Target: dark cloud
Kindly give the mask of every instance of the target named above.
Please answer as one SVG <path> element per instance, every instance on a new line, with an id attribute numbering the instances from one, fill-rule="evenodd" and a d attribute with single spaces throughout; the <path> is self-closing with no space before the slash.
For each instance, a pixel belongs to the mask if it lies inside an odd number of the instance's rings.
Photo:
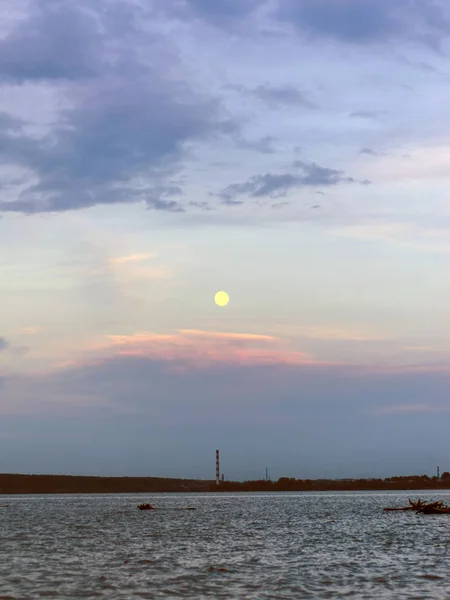
<path id="1" fill-rule="evenodd" d="M 234 199 L 237 195 L 244 194 L 254 198 L 269 197 L 273 198 L 286 196 L 289 191 L 304 187 L 325 186 L 336 185 L 342 182 L 350 183 L 355 182 L 353 178 L 344 176 L 342 171 L 319 166 L 314 163 L 306 163 L 302 161 L 294 161 L 293 166 L 297 170 L 293 173 L 275 174 L 267 173 L 263 175 L 254 176 L 246 182 L 242 183 L 231 184 L 219 193 L 219 196 L 225 204 L 235 203 Z"/>
<path id="2" fill-rule="evenodd" d="M 276 202 L 271 204 L 271 208 L 273 209 L 277 209 L 282 208 L 291 204 L 287 201 L 279 201 L 281 202 Z"/>
<path id="3" fill-rule="evenodd" d="M 304 185 L 334 185 L 343 182 L 352 182 L 355 180 L 350 177 L 344 177 L 343 172 L 338 170 L 320 166 L 315 163 L 308 163 L 298 160 L 293 162 L 293 167 L 301 171 L 302 173 L 302 178 Z"/>
<path id="4" fill-rule="evenodd" d="M 427 450 L 439 439 L 437 455 L 448 455 L 446 436 L 447 420 L 434 412 L 448 410 L 447 394 L 449 373 L 393 372 L 371 371 L 361 367 L 261 364 L 256 366 L 223 364 L 192 367 L 189 361 L 164 362 L 129 356 L 122 356 L 35 377 L 9 377 L 2 386 L 2 415 L 0 434 L 14 433 L 17 440 L 8 440 L 9 471 L 67 472 L 68 465 L 76 464 L 79 473 L 103 473 L 122 469 L 121 474 L 139 473 L 167 476 L 173 472 L 208 477 L 217 443 L 227 458 L 227 473 L 235 470 L 238 478 L 245 477 L 241 460 L 250 443 L 256 455 L 245 467 L 261 465 L 260 457 L 267 451 L 267 434 L 271 435 L 270 459 L 284 470 L 277 476 L 298 474 L 298 455 L 309 457 L 302 467 L 302 477 L 342 477 L 349 473 L 356 474 L 361 458 L 367 473 L 367 465 L 387 475 L 427 463 Z M 427 404 L 430 412 L 416 413 L 408 407 Z M 320 436 L 321 442 L 313 454 L 310 450 Z M 405 468 L 403 453 L 406 446 L 408 462 Z M 30 460 L 29 439 L 34 449 Z M 419 429 L 425 436 L 416 437 Z M 330 454 L 335 458 L 330 467 Z M 396 463 L 391 457 L 401 456 Z M 387 441 L 381 448 L 380 439 Z M 356 460 L 354 448 L 359 448 Z"/>
<path id="5" fill-rule="evenodd" d="M 150 208 L 161 211 L 181 213 L 179 212 L 185 212 L 185 208 L 179 201 L 171 199 L 175 196 L 182 196 L 182 191 L 179 186 L 169 185 L 168 186 L 161 185 L 145 190 L 140 190 L 139 193 L 144 203 Z"/>
<path id="6" fill-rule="evenodd" d="M 450 31 L 449 21 L 446 12 L 446 2 L 442 0 L 424 2 L 420 0 L 278 0 L 275 14 L 280 20 L 290 23 L 303 32 L 313 36 L 328 37 L 345 43 L 363 44 L 383 42 L 399 36 L 420 39 L 426 43 L 435 45 L 442 36 L 447 35 Z"/>
<path id="7" fill-rule="evenodd" d="M 278 17 L 291 23 L 297 27 L 312 34 L 332 37 L 347 42 L 368 42 L 385 38 L 401 29 L 401 24 L 391 13 L 388 6 L 395 3 L 384 0 L 282 0 L 277 11 Z"/>
<path id="8" fill-rule="evenodd" d="M 185 208 L 178 202 L 173 200 L 168 200 L 158 194 L 154 197 L 150 194 L 148 198 L 145 201 L 148 207 L 156 210 L 170 212 L 177 212 L 175 213 L 185 212 Z"/>
<path id="9" fill-rule="evenodd" d="M 221 203 L 228 206 L 239 206 L 244 204 L 245 203 L 241 200 L 236 200 L 235 196 L 237 192 L 233 190 L 229 190 L 229 188 L 226 188 L 226 189 L 218 195 L 221 197 Z"/>
<path id="10" fill-rule="evenodd" d="M 200 202 L 196 201 L 190 201 L 188 205 L 198 208 L 202 211 L 211 211 L 215 210 L 208 202 L 204 201 Z"/>
<path id="11" fill-rule="evenodd" d="M 111 86 L 101 86 L 90 93 L 76 106 L 64 114 L 63 120 L 46 139 L 30 139 L 24 132 L 18 133 L 16 121 L 5 125 L 0 133 L 0 155 L 3 161 L 32 169 L 39 178 L 39 183 L 22 192 L 18 200 L 12 203 L 0 202 L 0 209 L 30 213 L 44 211 L 61 211 L 90 206 L 101 203 L 131 202 L 145 198 L 146 194 L 128 185 L 132 177 L 145 176 L 157 179 L 164 176 L 168 166 L 176 166 L 187 140 L 202 138 L 221 126 L 216 120 L 216 105 L 212 102 L 200 99 L 181 86 L 167 85 L 156 76 L 144 80 L 120 81 Z"/>
<path id="12" fill-rule="evenodd" d="M 163 57 L 159 55 L 154 67 L 143 62 L 125 45 L 119 43 L 123 31 L 117 23 L 117 16 L 100 13 L 95 16 L 108 34 L 108 44 L 116 50 L 115 61 L 110 57 L 109 66 L 97 73 L 102 63 L 100 37 L 93 20 L 80 6 L 63 2 L 45 2 L 4 41 L 6 51 L 0 54 L 0 72 L 11 80 L 61 78 L 95 74 L 88 84 L 70 88 L 72 107 L 62 112 L 60 120 L 48 134 L 39 138 L 30 136 L 26 130 L 26 124 L 0 114 L 0 158 L 4 164 L 15 165 L 31 171 L 38 182 L 25 189 L 15 201 L 0 200 L 0 210 L 30 213 L 53 211 L 57 212 L 103 204 L 143 201 L 157 210 L 181 211 L 181 205 L 166 197 L 171 194 L 165 180 L 179 167 L 187 143 L 218 134 L 227 134 L 236 129 L 232 123 L 221 119 L 219 102 L 199 94 L 184 82 L 182 76 L 167 78 Z M 70 46 L 65 54 L 54 40 L 56 35 L 58 42 L 78 40 L 79 49 Z M 146 41 L 148 51 L 157 42 L 148 34 Z M 142 190 L 132 181 L 138 178 L 147 183 Z M 159 189 L 162 196 L 155 196 Z"/>
<path id="13" fill-rule="evenodd" d="M 355 111 L 349 114 L 350 119 L 351 118 L 370 119 L 377 119 L 382 116 L 386 114 L 385 111 L 373 110 L 358 110 L 360 111 Z"/>
<path id="14" fill-rule="evenodd" d="M 265 84 L 267 85 L 260 85 L 253 90 L 253 94 L 268 106 L 271 108 L 277 108 L 288 105 L 293 106 L 309 108 L 315 108 L 314 104 L 305 98 L 304 94 L 299 90 L 293 86 L 288 85 L 276 87 L 277 86 L 272 86 Z"/>
<path id="15" fill-rule="evenodd" d="M 359 153 L 361 154 L 372 155 L 376 155 L 377 153 L 373 150 L 371 148 L 365 147 L 361 149 Z"/>
<path id="16" fill-rule="evenodd" d="M 7 349 L 9 346 L 9 345 L 5 338 L 1 337 L 0 338 L 0 351 Z"/>
<path id="17" fill-rule="evenodd" d="M 228 17 L 231 15 L 235 17 L 241 17 L 246 15 L 253 10 L 254 10 L 258 3 L 257 0 L 221 0 L 221 2 L 217 2 L 209 0 L 187 0 L 187 4 L 190 8 L 203 15 L 208 15 L 216 17 Z"/>
<path id="18" fill-rule="evenodd" d="M 19 131 L 23 127 L 23 122 L 19 119 L 15 118 L 11 116 L 5 112 L 0 112 L 0 134 L 12 134 Z"/>
<path id="19" fill-rule="evenodd" d="M 359 152 L 359 154 L 373 156 L 385 156 L 389 155 L 389 153 L 376 151 L 368 147 L 363 147 Z M 365 181 L 361 183 L 366 183 Z"/>
<path id="20" fill-rule="evenodd" d="M 436 68 L 429 64 L 422 61 L 421 61 L 411 65 L 422 71 L 429 73 L 437 73 L 438 71 Z"/>
<path id="21" fill-rule="evenodd" d="M 312 37 L 330 38 L 344 43 L 359 44 L 384 43 L 399 38 L 416 40 L 437 48 L 450 32 L 450 12 L 447 0 L 347 0 L 275 0 L 271 1 L 257 0 L 187 0 L 177 3 L 166 0 L 158 0 L 158 5 L 168 16 L 185 19 L 194 16 L 221 28 L 237 31 L 251 27 L 256 30 L 256 21 L 250 19 L 260 7 L 272 9 L 272 14 L 276 20 L 292 25 L 296 30 Z"/>
<path id="22" fill-rule="evenodd" d="M 185 0 L 184 4 L 178 7 L 167 0 L 162 0 L 160 6 L 172 15 L 181 17 L 187 14 L 193 15 L 202 19 L 218 27 L 227 28 L 231 26 L 240 28 L 245 21 L 256 9 L 261 4 L 260 0 Z"/>
<path id="23" fill-rule="evenodd" d="M 317 108 L 317 106 L 306 97 L 304 93 L 294 86 L 288 84 L 275 86 L 267 83 L 254 87 L 250 87 L 239 84 L 227 84 L 223 89 L 237 91 L 242 95 L 246 95 L 259 100 L 267 105 L 270 109 L 276 109 L 285 106 L 291 106 L 307 108 Z"/>
<path id="24" fill-rule="evenodd" d="M 31 5 L 32 12 L 23 20 L 19 22 L 16 28 L 0 41 L 0 79 L 16 82 L 31 80 L 89 77 L 101 70 L 104 50 L 100 30 L 94 15 L 80 8 L 73 2 L 45 2 L 41 1 Z"/>

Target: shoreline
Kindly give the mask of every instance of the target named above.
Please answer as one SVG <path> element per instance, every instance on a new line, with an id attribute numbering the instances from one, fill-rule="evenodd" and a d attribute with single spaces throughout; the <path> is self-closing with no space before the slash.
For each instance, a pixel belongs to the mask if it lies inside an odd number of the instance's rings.
<path id="1" fill-rule="evenodd" d="M 446 490 L 450 489 L 450 477 L 442 477 L 439 481 L 436 477 L 420 476 L 402 476 L 383 479 L 303 480 L 291 478 L 281 478 L 276 481 L 257 480 L 240 482 L 224 481 L 218 487 L 214 480 L 205 480 L 147 477 L 104 477 L 100 476 L 4 474 L 0 474 L 0 495 L 74 494 L 163 493 L 279 492 L 357 491 L 383 491 Z"/>

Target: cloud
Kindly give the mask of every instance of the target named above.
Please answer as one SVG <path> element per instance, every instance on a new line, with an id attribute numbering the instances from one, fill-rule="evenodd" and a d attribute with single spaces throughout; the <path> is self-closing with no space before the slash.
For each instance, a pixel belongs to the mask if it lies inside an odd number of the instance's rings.
<path id="1" fill-rule="evenodd" d="M 315 108 L 314 104 L 305 98 L 304 94 L 294 86 L 288 85 L 278 87 L 265 84 L 255 88 L 252 92 L 257 98 L 266 104 L 271 108 L 277 108 L 285 106 L 291 106 L 309 108 Z"/>
<path id="2" fill-rule="evenodd" d="M 223 205 L 230 206 L 239 206 L 244 205 L 244 201 L 242 200 L 237 200 L 234 196 L 233 198 L 233 194 L 232 190 L 228 191 L 227 187 L 224 191 L 219 194 L 219 197 L 221 197 L 221 202 Z"/>
<path id="3" fill-rule="evenodd" d="M 280 19 L 288 21 L 298 28 L 316 35 L 329 36 L 345 42 L 368 42 L 388 38 L 390 34 L 401 31 L 402 26 L 389 9 L 386 0 L 285 0 L 280 2 L 277 14 Z"/>
<path id="4" fill-rule="evenodd" d="M 260 4 L 260 0 L 222 0 L 219 2 L 208 0 L 188 0 L 180 6 L 175 6 L 166 0 L 161 0 L 160 7 L 167 12 L 169 16 L 183 18 L 195 16 L 219 28 L 240 28 L 247 20 Z"/>
<path id="5" fill-rule="evenodd" d="M 375 151 L 370 148 L 366 147 L 365 147 L 361 149 L 359 153 L 362 154 L 371 155 L 376 156 L 377 154 Z"/>
<path id="6" fill-rule="evenodd" d="M 177 362 L 199 367 L 209 364 L 238 364 L 242 365 L 273 364 L 293 365 L 298 364 L 315 364 L 314 360 L 307 354 L 293 350 L 281 340 L 275 337 L 262 335 L 235 333 L 212 332 L 197 330 L 181 330 L 172 334 L 160 334 L 149 332 L 126 335 L 107 336 L 107 342 L 99 345 L 93 356 L 98 352 L 98 356 L 136 356 L 159 361 Z"/>
<path id="7" fill-rule="evenodd" d="M 43 80 L 74 79 L 91 77 L 102 69 L 104 58 L 104 40 L 94 15 L 72 2 L 46 2 L 40 0 L 30 5 L 30 12 L 7 36 L 0 40 L 0 80 L 17 83 L 21 83 L 28 80 Z"/>
<path id="8" fill-rule="evenodd" d="M 320 325 L 314 326 L 293 326 L 276 328 L 285 335 L 294 333 L 302 337 L 319 340 L 342 341 L 367 342 L 387 340 L 387 336 L 376 331 L 364 330 L 348 327 Z"/>
<path id="9" fill-rule="evenodd" d="M 386 114 L 385 111 L 373 110 L 361 110 L 357 111 L 353 111 L 350 115 L 350 118 L 371 119 L 377 119 L 382 116 Z"/>
<path id="10" fill-rule="evenodd" d="M 217 2 L 210 0 L 187 0 L 183 3 L 176 4 L 163 0 L 159 0 L 159 6 L 169 17 L 187 21 L 195 16 L 216 27 L 227 30 L 233 29 L 233 33 L 243 32 L 248 38 L 249 32 L 258 33 L 258 22 L 256 18 L 259 8 L 277 21 L 290 25 L 297 31 L 312 38 L 326 38 L 347 44 L 362 45 L 387 43 L 396 40 L 411 40 L 420 42 L 437 49 L 450 31 L 450 23 L 448 6 L 446 0 L 431 0 L 427 2 L 420 0 L 330 0 L 275 0 L 271 1 L 249 0 L 224 0 Z"/>
<path id="11" fill-rule="evenodd" d="M 211 211 L 215 210 L 208 202 L 204 201 L 199 202 L 197 201 L 190 201 L 188 206 L 192 206 L 197 208 L 201 210 L 202 211 Z"/>
<path id="12" fill-rule="evenodd" d="M 131 281 L 139 279 L 167 279 L 172 277 L 172 270 L 165 267 L 148 264 L 150 260 L 156 257 L 156 254 L 146 253 L 136 253 L 134 254 L 114 257 L 109 260 L 109 265 L 113 269 L 114 275 L 117 270 L 120 279 L 126 276 L 127 281 Z M 108 273 L 108 266 L 105 265 L 105 272 Z"/>
<path id="13" fill-rule="evenodd" d="M 115 265 L 121 265 L 129 263 L 143 262 L 156 257 L 156 254 L 146 253 L 135 253 L 132 254 L 121 256 L 110 258 L 110 262 Z"/>
<path id="14" fill-rule="evenodd" d="M 175 213 L 181 213 L 185 212 L 185 208 L 177 201 L 173 200 L 169 200 L 160 197 L 160 192 L 155 195 L 152 190 L 144 200 L 148 208 L 152 208 L 159 211 L 163 211 Z"/>
<path id="15" fill-rule="evenodd" d="M 223 202 L 229 204 L 233 202 L 236 195 L 245 194 L 254 198 L 269 197 L 273 198 L 280 197 L 284 197 L 290 190 L 306 187 L 316 187 L 336 185 L 342 182 L 351 183 L 355 181 L 353 178 L 344 176 L 343 172 L 338 170 L 322 167 L 314 163 L 309 164 L 302 161 L 295 161 L 293 165 L 296 169 L 295 173 L 273 174 L 269 173 L 252 177 L 247 182 L 229 185 L 218 194 L 222 199 Z"/>
<path id="16" fill-rule="evenodd" d="M 220 104 L 217 100 L 195 90 L 186 83 L 180 62 L 169 54 L 161 38 L 155 33 L 138 29 L 136 22 L 140 13 L 134 3 L 126 13 L 121 26 L 117 12 L 101 11 L 102 3 L 96 14 L 74 3 L 62 2 L 43 2 L 5 38 L 0 60 L 0 76 L 16 82 L 31 78 L 40 83 L 52 79 L 73 79 L 77 81 L 65 90 L 71 106 L 66 106 L 48 132 L 32 136 L 27 129 L 29 124 L 4 114 L 0 115 L 0 160 L 9 166 L 25 169 L 29 176 L 29 186 L 19 189 L 16 199 L 0 201 L 0 210 L 25 213 L 58 212 L 105 204 L 126 203 L 142 201 L 155 210 L 174 212 L 183 212 L 183 206 L 171 197 L 181 194 L 180 188 L 171 182 L 171 175 L 179 169 L 186 152 L 186 144 L 237 130 L 230 121 L 222 118 Z M 157 62 L 144 58 L 159 53 Z M 68 42 L 67 53 L 58 47 Z M 104 47 L 108 49 L 108 60 L 104 59 Z M 76 38 L 77 44 L 68 44 Z M 170 63 L 171 76 L 167 75 Z"/>
<path id="17" fill-rule="evenodd" d="M 438 348 L 431 346 L 418 345 L 410 346 L 412 345 L 408 346 L 403 346 L 403 349 L 407 351 L 425 353 L 429 353 L 448 354 L 448 351 L 442 348 Z"/>
<path id="18" fill-rule="evenodd" d="M 209 478 L 214 477 L 214 449 L 219 446 L 226 468 L 226 477 L 230 479 L 257 478 L 263 464 L 269 464 L 274 477 L 291 476 L 306 478 L 358 476 L 384 476 L 412 472 L 425 472 L 429 465 L 443 464 L 434 458 L 448 456 L 446 421 L 437 414 L 446 403 L 449 376 L 417 374 L 383 376 L 335 368 L 304 365 L 209 365 L 203 369 L 176 369 L 166 362 L 138 356 L 115 356 L 101 362 L 79 365 L 39 376 L 1 378 L 0 437 L 8 434 L 5 470 L 11 472 L 71 472 L 79 474 L 187 476 Z M 423 405 L 424 393 L 431 411 L 420 410 L 376 417 L 376 409 L 386 407 L 386 399 L 392 399 L 391 405 Z M 299 471 L 298 456 L 306 457 Z M 432 460 L 427 455 L 431 447 L 433 451 Z M 31 439 L 34 452 L 28 452 Z"/>
<path id="19" fill-rule="evenodd" d="M 158 254 L 139 252 L 117 256 L 110 256 L 103 248 L 88 244 L 80 247 L 80 253 L 69 261 L 60 264 L 65 273 L 70 273 L 85 285 L 94 285 L 92 292 L 96 295 L 105 293 L 110 299 L 117 295 L 118 298 L 122 297 L 134 282 L 144 279 L 168 279 L 172 277 L 173 269 L 164 264 L 160 264 L 156 261 Z"/>
<path id="20" fill-rule="evenodd" d="M 5 338 L 1 337 L 0 338 L 0 351 L 5 350 L 9 347 L 9 343 L 7 342 Z"/>
<path id="21" fill-rule="evenodd" d="M 442 0 L 423 2 L 419 0 L 354 0 L 278 0 L 275 12 L 277 18 L 294 26 L 297 30 L 314 37 L 323 37 L 350 44 L 363 44 L 384 43 L 396 38 L 415 39 L 433 45 L 438 44 L 443 36 L 447 36 L 450 31 L 446 2 Z"/>
<path id="22" fill-rule="evenodd" d="M 338 54 L 330 64 L 326 49 L 316 54 L 313 71 L 305 71 L 303 79 L 291 71 L 291 62 L 285 63 L 286 53 L 298 46 L 298 40 L 282 37 L 277 21 L 278 34 L 269 39 L 274 57 L 261 72 L 252 35 L 246 40 L 247 55 L 228 83 L 236 93 L 225 93 L 230 54 L 224 52 L 230 36 L 220 37 L 217 31 L 205 31 L 204 20 L 221 27 L 253 27 L 290 11 L 295 18 L 297 3 L 281 2 L 187 0 L 119 3 L 114 0 L 101 0 L 93 4 L 83 0 L 37 0 L 29 5 L 24 19 L 9 19 L 9 29 L 0 41 L 0 78 L 8 97 L 1 105 L 6 108 L 21 88 L 21 101 L 10 109 L 15 114 L 30 115 L 30 120 L 14 118 L 5 112 L 0 119 L 0 160 L 8 172 L 3 181 L 17 174 L 23 179 L 3 186 L 0 211 L 30 214 L 67 211 L 103 205 L 112 210 L 119 204 L 140 203 L 154 211 L 180 214 L 191 210 L 204 223 L 224 219 L 217 196 L 228 205 L 241 204 L 245 193 L 254 198 L 281 198 L 302 187 L 329 186 L 352 181 L 344 172 L 298 161 L 296 170 L 285 169 L 286 157 L 300 138 L 321 163 L 320 154 L 328 143 L 342 145 L 341 169 L 350 171 L 347 147 L 380 146 L 378 128 L 386 127 L 396 138 L 395 107 L 383 113 L 368 109 L 386 108 L 383 103 L 349 95 L 344 107 L 332 92 L 334 81 L 330 80 L 330 104 L 324 113 L 304 111 L 315 106 L 308 97 L 310 88 L 319 102 L 327 93 L 320 82 L 331 68 L 352 87 Z M 367 119 L 385 115 L 364 132 L 355 120 L 345 122 L 344 114 Z M 44 94 L 49 104 L 41 123 L 40 108 L 26 112 L 26 101 L 38 107 L 37 94 Z M 201 196 L 208 194 L 210 181 L 217 181 L 216 206 L 206 204 Z M 350 0 L 336 0 L 329 11 L 350 11 L 354 5 Z M 317 5 L 299 0 L 298 13 L 324 9 L 321 0 Z M 278 115 L 265 110 L 261 103 L 273 109 L 296 108 Z M 421 19 L 425 22 L 438 22 L 428 9 Z M 390 20 L 396 13 L 380 0 Z M 193 57 L 201 55 L 202 67 L 194 67 Z M 258 153 L 259 168 L 255 170 L 251 155 Z M 240 167 L 230 176 L 224 171 L 239 163 Z M 279 60 L 286 64 L 286 71 L 278 71 Z M 367 0 L 370 10 L 378 10 L 376 6 Z M 215 80 L 214 86 L 207 82 L 211 74 Z M 227 166 L 218 173 L 218 162 Z M 421 13 L 413 1 L 415 15 Z M 171 26 L 174 35 L 165 35 Z M 280 220 L 289 212 L 281 211 Z M 207 183 L 205 172 L 212 177 Z"/>
<path id="23" fill-rule="evenodd" d="M 224 86 L 224 90 L 230 90 L 253 99 L 256 98 L 268 107 L 272 109 L 291 107 L 299 108 L 300 107 L 311 109 L 317 108 L 317 105 L 309 100 L 301 90 L 291 84 L 275 85 L 266 82 L 255 87 L 251 87 L 240 84 L 228 84 Z"/>
<path id="24" fill-rule="evenodd" d="M 44 328 L 40 326 L 27 326 L 29 327 L 24 327 L 19 330 L 20 333 L 23 333 L 31 335 L 35 335 L 43 332 Z"/>
<path id="25" fill-rule="evenodd" d="M 37 375 L 11 375 L 3 379 L 1 412 L 27 412 L 70 413 L 73 409 L 88 416 L 90 411 L 102 406 L 107 410 L 126 412 L 140 411 L 155 414 L 162 412 L 170 418 L 174 410 L 195 413 L 195 407 L 211 410 L 208 423 L 223 400 L 227 407 L 242 410 L 242 418 L 251 418 L 253 408 L 267 410 L 272 419 L 277 413 L 280 401 L 285 401 L 289 416 L 295 406 L 301 415 L 305 406 L 320 419 L 324 411 L 345 412 L 344 421 L 357 415 L 425 413 L 442 412 L 450 371 L 423 371 L 383 368 L 315 361 L 303 353 L 293 352 L 286 343 L 273 336 L 182 330 L 171 334 L 143 333 L 109 337 L 103 344 L 83 353 L 78 359 Z M 425 405 L 421 399 L 426 390 L 430 395 Z"/>
<path id="26" fill-rule="evenodd" d="M 32 139 L 18 129 L 17 122 L 11 122 L 0 133 L 0 155 L 3 161 L 31 169 L 40 182 L 30 186 L 13 202 L 0 202 L 0 210 L 28 213 L 69 210 L 101 204 L 147 201 L 148 205 L 160 210 L 177 211 L 182 209 L 177 202 L 163 198 L 165 191 L 159 186 L 131 186 L 131 180 L 139 176 L 163 178 L 167 169 L 175 168 L 183 153 L 183 146 L 186 141 L 207 135 L 214 130 L 214 115 L 217 108 L 213 102 L 199 99 L 183 86 L 165 83 L 157 74 L 148 73 L 146 77 L 111 80 L 92 87 L 75 107 L 66 111 L 62 120 L 48 137 L 40 140 Z"/>
<path id="27" fill-rule="evenodd" d="M 376 157 L 380 157 L 389 156 L 390 154 L 391 153 L 380 151 L 376 151 L 373 149 L 369 147 L 363 147 L 359 152 L 359 154 L 364 155 Z"/>

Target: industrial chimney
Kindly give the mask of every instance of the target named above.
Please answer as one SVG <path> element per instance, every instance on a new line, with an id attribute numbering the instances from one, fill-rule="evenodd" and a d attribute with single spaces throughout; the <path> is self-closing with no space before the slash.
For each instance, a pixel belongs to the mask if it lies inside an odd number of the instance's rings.
<path id="1" fill-rule="evenodd" d="M 218 486 L 220 483 L 220 476 L 219 457 L 219 451 L 217 448 L 216 453 L 216 485 Z"/>

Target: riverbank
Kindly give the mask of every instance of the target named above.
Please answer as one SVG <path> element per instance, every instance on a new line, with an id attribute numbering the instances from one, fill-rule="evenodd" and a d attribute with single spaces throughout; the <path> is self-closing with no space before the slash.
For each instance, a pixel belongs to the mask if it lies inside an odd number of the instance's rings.
<path id="1" fill-rule="evenodd" d="M 95 494 L 108 493 L 147 493 L 170 492 L 203 492 L 208 491 L 213 482 L 196 480 L 146 477 L 103 477 L 55 475 L 0 474 L 0 494 L 62 494 L 67 493 L 72 494 L 91 493 Z"/>
<path id="2" fill-rule="evenodd" d="M 239 482 L 225 481 L 216 486 L 215 481 L 186 479 L 143 477 L 107 477 L 52 475 L 0 474 L 0 494 L 76 494 L 89 493 L 94 494 L 127 493 L 234 492 L 337 491 L 390 490 L 429 490 L 450 489 L 450 477 L 442 477 L 439 481 L 436 477 L 420 476 L 402 476 L 383 479 L 305 480 L 290 478 L 281 478 L 275 482 L 262 480 Z"/>

